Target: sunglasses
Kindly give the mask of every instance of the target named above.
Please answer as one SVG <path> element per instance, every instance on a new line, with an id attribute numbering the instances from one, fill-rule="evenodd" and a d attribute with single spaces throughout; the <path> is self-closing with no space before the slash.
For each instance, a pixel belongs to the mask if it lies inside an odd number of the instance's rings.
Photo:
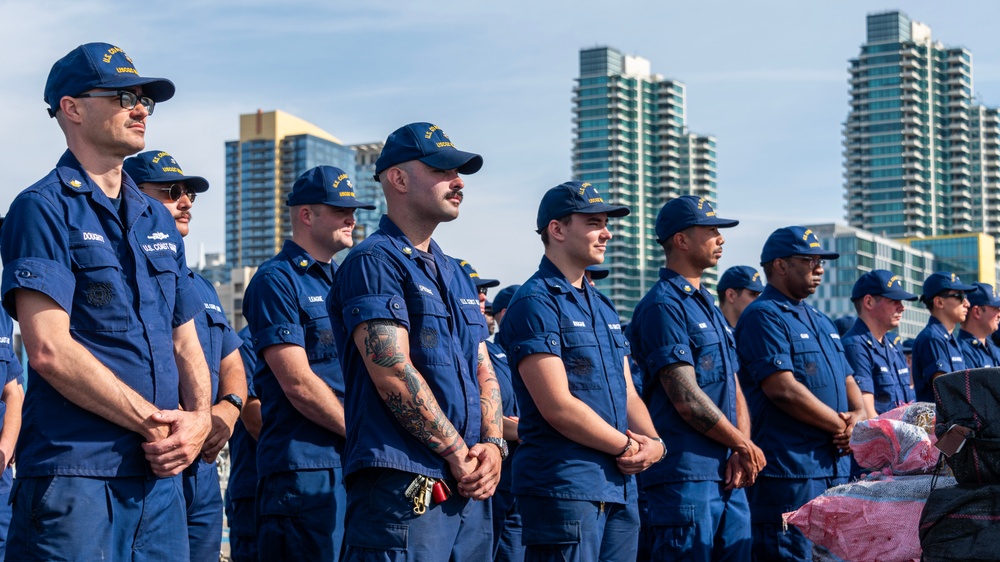
<path id="1" fill-rule="evenodd" d="M 146 108 L 148 114 L 152 116 L 156 102 L 148 96 L 140 96 L 129 90 L 118 90 L 114 92 L 99 92 L 80 94 L 73 97 L 82 98 L 117 97 L 122 108 L 132 110 L 140 103 Z"/>
<path id="2" fill-rule="evenodd" d="M 478 289 L 478 293 L 486 296 L 488 289 L 487 287 L 479 287 Z"/>
<path id="3" fill-rule="evenodd" d="M 964 293 L 948 293 L 950 294 L 940 295 L 944 298 L 953 298 L 960 301 L 964 301 L 966 297 Z"/>
<path id="4" fill-rule="evenodd" d="M 795 259 L 802 260 L 809 263 L 810 269 L 814 269 L 817 267 L 825 266 L 826 260 L 818 257 L 812 256 L 791 256 L 790 259 Z"/>
<path id="5" fill-rule="evenodd" d="M 183 186 L 180 184 L 172 184 L 168 187 L 151 187 L 154 189 L 161 191 L 168 192 L 168 196 L 172 202 L 178 201 L 185 194 L 191 203 L 195 201 L 197 194 L 194 188 Z"/>

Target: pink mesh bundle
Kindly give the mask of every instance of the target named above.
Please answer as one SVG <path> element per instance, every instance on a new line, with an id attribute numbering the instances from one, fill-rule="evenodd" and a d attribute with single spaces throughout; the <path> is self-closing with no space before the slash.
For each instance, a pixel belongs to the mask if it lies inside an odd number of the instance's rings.
<path id="1" fill-rule="evenodd" d="M 875 419 L 857 422 L 851 437 L 851 446 L 856 461 L 861 467 L 882 471 L 887 474 L 903 475 L 929 473 L 933 470 L 938 458 L 938 451 L 934 446 L 930 435 L 922 427 L 893 419 Z"/>
<path id="2" fill-rule="evenodd" d="M 795 525 L 808 538 L 840 558 L 853 562 L 900 562 L 920 559 L 921 550 L 918 532 L 920 516 L 930 490 L 932 475 L 888 476 L 876 473 L 865 479 L 832 488 L 794 512 L 784 514 L 785 523 Z M 954 478 L 940 477 L 937 486 L 954 485 Z"/>

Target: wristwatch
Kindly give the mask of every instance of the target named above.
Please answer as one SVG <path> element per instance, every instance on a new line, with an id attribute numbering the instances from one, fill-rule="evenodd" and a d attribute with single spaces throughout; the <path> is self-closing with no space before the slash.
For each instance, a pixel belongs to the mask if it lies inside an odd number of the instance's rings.
<path id="1" fill-rule="evenodd" d="M 667 448 L 665 443 L 662 438 L 657 437 L 651 439 L 659 442 L 663 448 L 663 452 L 660 458 L 653 464 L 658 463 L 662 461 L 666 457 L 667 453 Z"/>
<path id="2" fill-rule="evenodd" d="M 227 394 L 227 395 L 220 397 L 217 404 L 224 401 L 228 402 L 237 408 L 238 412 L 242 411 L 243 404 L 243 400 L 236 394 Z"/>
<path id="3" fill-rule="evenodd" d="M 494 437 L 487 437 L 482 439 L 482 442 L 486 443 L 490 443 L 495 445 L 499 448 L 501 456 L 501 461 L 506 460 L 509 454 L 509 451 L 507 442 L 505 439 Z"/>

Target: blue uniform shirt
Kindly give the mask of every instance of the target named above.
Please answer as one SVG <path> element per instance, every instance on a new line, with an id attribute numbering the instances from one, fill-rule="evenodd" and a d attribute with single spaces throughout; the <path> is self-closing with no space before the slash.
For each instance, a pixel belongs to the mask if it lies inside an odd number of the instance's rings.
<path id="1" fill-rule="evenodd" d="M 367 467 L 389 468 L 439 478 L 452 478 L 447 461 L 415 437 L 400 424 L 378 391 L 351 336 L 357 326 L 371 320 L 389 320 L 407 330 L 412 364 L 423 377 L 445 415 L 470 447 L 480 441 L 482 414 L 477 372 L 479 344 L 488 338 L 485 318 L 480 309 L 476 290 L 470 277 L 432 240 L 429 247 L 438 275 L 428 269 L 416 248 L 387 216 L 383 216 L 378 230 L 352 250 L 341 266 L 328 304 L 337 335 L 349 394 L 345 411 L 348 430 L 346 452 L 345 475 Z"/>
<path id="2" fill-rule="evenodd" d="M 613 455 L 580 444 L 565 437 L 544 419 L 527 390 L 517 366 L 522 359 L 537 352 L 559 356 L 564 364 L 570 393 L 623 434 L 627 428 L 627 388 L 624 376 L 624 360 L 629 351 L 616 310 L 609 299 L 585 282 L 581 290 L 572 286 L 548 258 L 543 257 L 538 271 L 517 291 L 504 316 L 500 329 L 507 347 L 517 402 L 522 414 L 519 423 L 519 436 L 522 441 L 513 460 L 513 490 L 515 494 L 577 500 L 629 503 L 637 498 L 635 478 L 620 472 Z"/>
<path id="3" fill-rule="evenodd" d="M 641 474 L 641 483 L 643 487 L 669 482 L 723 480 L 725 465 L 730 453 L 729 448 L 696 430 L 682 418 L 666 394 L 657 374 L 665 367 L 682 362 L 694 367 L 698 385 L 733 425 L 737 425 L 736 406 L 736 373 L 738 369 L 735 343 L 724 317 L 706 288 L 695 289 L 682 275 L 662 267 L 659 280 L 641 300 L 626 331 L 634 357 L 645 374 L 643 384 L 646 400 L 658 434 L 669 446 L 667 457 Z"/>
<path id="4" fill-rule="evenodd" d="M 869 393 L 873 395 L 876 412 L 881 414 L 915 400 L 914 390 L 909 386 L 910 380 L 909 369 L 902 351 L 889 340 L 891 334 L 885 334 L 881 343 L 874 338 L 864 321 L 859 318 L 848 332 L 844 335 L 843 342 L 847 359 L 853 370 L 855 379 L 862 393 Z"/>
<path id="5" fill-rule="evenodd" d="M 44 293 L 69 314 L 71 336 L 120 379 L 159 409 L 178 408 L 178 373 L 174 357 L 172 330 L 203 311 L 185 262 L 184 245 L 170 213 L 160 203 L 142 194 L 127 174 L 123 174 L 120 213 L 68 150 L 50 174 L 18 195 L 10 207 L 0 239 L 0 250 L 4 263 L 2 287 L 4 308 L 15 316 L 13 290 L 26 289 Z M 21 434 L 16 450 L 20 476 L 68 475 L 102 477 L 146 476 L 149 467 L 141 448 L 144 437 L 70 403 L 28 365 L 31 381 L 25 399 Z"/>
<path id="6" fill-rule="evenodd" d="M 13 352 L 12 342 L 13 332 L 13 323 L 11 317 L 0 307 L 0 367 L 3 371 L 2 376 L 4 386 L 17 379 L 18 384 L 23 384 L 22 369 L 20 362 Z M 12 485 L 12 471 L 9 465 L 0 468 L 1 473 L 0 478 L 0 494 L 8 493 Z M 0 401 L 0 431 L 2 431 L 6 409 L 6 403 Z"/>
<path id="7" fill-rule="evenodd" d="M 193 273 L 195 292 L 204 309 L 204 313 L 195 316 L 195 326 L 211 375 L 211 404 L 217 403 L 221 360 L 240 347 L 242 341 L 229 324 L 214 286 L 198 273 Z M 198 472 L 215 469 L 216 462 L 208 463 L 199 458 L 195 462 Z"/>
<path id="8" fill-rule="evenodd" d="M 789 371 L 822 402 L 837 412 L 849 411 L 845 379 L 853 373 L 848 363 L 836 328 L 827 316 L 807 304 L 789 298 L 768 284 L 763 293 L 745 309 L 738 322 L 735 335 L 740 365 L 739 377 L 753 422 L 752 439 L 763 451 L 768 463 L 761 473 L 765 477 L 788 478 L 811 478 L 848 477 L 850 472 L 849 457 L 840 457 L 829 433 L 799 421 L 775 406 L 759 386 L 762 381 L 776 372 Z"/>
<path id="9" fill-rule="evenodd" d="M 292 344 L 304 348 L 311 370 L 343 401 L 345 387 L 332 328 L 325 304 L 325 298 L 332 284 L 333 265 L 318 262 L 293 241 L 286 240 L 281 251 L 274 257 L 262 264 L 248 285 L 243 303 L 243 311 L 249 326 L 258 360 L 254 384 L 261 402 L 262 427 L 257 446 L 257 469 L 261 478 L 276 472 L 340 467 L 344 441 L 342 437 L 314 423 L 299 412 L 287 398 L 272 370 L 264 359 L 263 349 L 275 344 Z"/>
<path id="10" fill-rule="evenodd" d="M 965 367 L 969 369 L 991 367 L 1000 367 L 1000 350 L 992 343 L 991 338 L 987 337 L 984 342 L 980 342 L 977 338 L 970 333 L 960 329 L 957 339 L 961 350 Z"/>
<path id="11" fill-rule="evenodd" d="M 930 317 L 927 324 L 914 340 L 912 355 L 912 367 L 915 392 L 918 401 L 935 402 L 933 387 L 931 383 L 933 375 L 938 372 L 947 373 L 966 369 L 962 353 L 956 338 L 948 332 L 942 323 L 934 317 Z"/>
<path id="12" fill-rule="evenodd" d="M 233 433 L 229 441 L 231 464 L 230 476 L 227 490 L 230 501 L 242 499 L 253 499 L 255 495 L 257 482 L 256 458 L 257 442 L 245 427 L 244 422 L 240 418 L 234 426 Z M 252 345 L 249 327 L 244 327 L 238 334 L 243 343 L 239 349 L 243 362 L 247 380 L 248 392 L 248 397 L 258 398 L 253 385 L 253 376 L 256 369 L 257 361 Z"/>

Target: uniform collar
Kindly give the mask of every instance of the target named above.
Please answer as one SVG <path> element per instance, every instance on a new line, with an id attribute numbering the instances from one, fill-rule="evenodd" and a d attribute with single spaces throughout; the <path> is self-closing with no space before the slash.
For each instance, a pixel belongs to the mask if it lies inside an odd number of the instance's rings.
<path id="1" fill-rule="evenodd" d="M 420 259 L 417 248 L 394 222 L 387 215 L 383 215 L 379 224 L 379 228 L 393 247 L 400 253 L 412 261 Z M 428 249 L 433 258 L 439 274 L 446 285 L 450 285 L 455 274 L 457 262 L 445 255 L 437 243 L 431 238 Z"/>
<path id="2" fill-rule="evenodd" d="M 89 193 L 92 199 L 115 215 L 120 216 L 105 193 L 92 180 L 73 153 L 68 148 L 61 157 L 56 166 L 56 173 L 62 185 L 72 192 Z M 139 216 L 147 212 L 150 204 L 129 175 L 122 170 L 121 196 L 128 229 Z"/>
<path id="3" fill-rule="evenodd" d="M 968 332 L 963 329 L 959 329 L 958 336 L 957 336 L 959 340 L 963 340 L 974 346 L 983 346 L 984 344 L 977 338 L 972 334 Z"/>
<path id="4" fill-rule="evenodd" d="M 697 293 L 701 292 L 708 302 L 714 302 L 707 290 L 703 285 L 696 289 L 687 279 L 680 274 L 666 267 L 660 269 L 659 275 L 661 279 L 677 288 L 679 293 L 690 297 Z"/>
<path id="5" fill-rule="evenodd" d="M 859 317 L 855 323 L 844 335 L 845 338 L 854 336 L 858 336 L 862 340 L 871 348 L 880 348 L 893 347 L 888 337 L 888 333 L 883 335 L 883 342 L 879 343 L 874 337 L 866 323 Z"/>
<path id="6" fill-rule="evenodd" d="M 947 339 L 953 339 L 952 333 L 948 331 L 944 325 L 935 317 L 931 316 L 928 321 L 927 326 L 931 328 L 935 331 L 943 335 Z"/>
<path id="7" fill-rule="evenodd" d="M 332 281 L 332 275 L 334 272 L 334 266 L 331 262 L 329 266 L 314 259 L 300 246 L 291 240 L 285 240 L 281 252 L 294 267 L 294 270 L 299 272 L 304 273 L 314 266 Z"/>
<path id="8" fill-rule="evenodd" d="M 785 310 L 796 311 L 802 311 L 806 305 L 804 300 L 796 300 L 789 297 L 782 293 L 771 284 L 767 284 L 764 290 L 758 299 L 761 299 L 773 301 L 776 305 Z"/>

